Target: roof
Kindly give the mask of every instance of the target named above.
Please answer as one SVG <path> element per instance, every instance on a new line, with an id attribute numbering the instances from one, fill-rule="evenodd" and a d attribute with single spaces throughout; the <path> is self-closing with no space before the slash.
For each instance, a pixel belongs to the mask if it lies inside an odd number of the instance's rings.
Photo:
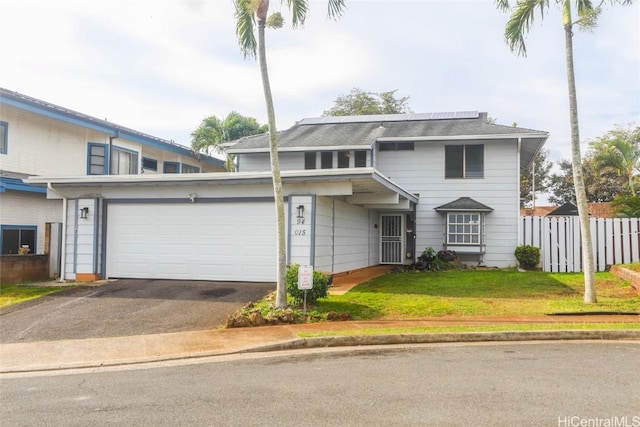
<path id="1" fill-rule="evenodd" d="M 353 169 L 337 169 L 294 171 L 282 171 L 283 185 L 291 185 L 292 191 L 299 191 L 299 184 L 314 184 L 325 185 L 330 182 L 339 183 L 349 183 L 343 195 L 350 204 L 381 209 L 409 210 L 411 203 L 418 203 L 419 198 L 381 174 L 373 168 L 355 168 Z M 192 184 L 224 185 L 259 184 L 272 184 L 272 172 L 227 172 L 163 175 L 159 174 L 119 175 L 101 175 L 57 177 L 29 177 L 24 181 L 28 184 L 43 187 L 49 185 L 64 189 L 103 187 L 150 186 L 156 187 L 164 185 L 169 186 Z"/>
<path id="2" fill-rule="evenodd" d="M 5 104 L 51 118 L 88 128 L 114 136 L 120 136 L 127 139 L 164 150 L 194 157 L 203 162 L 224 167 L 224 161 L 201 153 L 194 152 L 191 148 L 141 132 L 104 120 L 94 117 L 10 90 L 0 87 L 0 104 Z"/>
<path id="3" fill-rule="evenodd" d="M 519 138 L 522 142 L 521 151 L 521 167 L 527 167 L 541 148 L 548 137 L 547 132 L 489 123 L 486 113 L 467 112 L 378 115 L 324 117 L 303 119 L 287 130 L 278 133 L 278 151 L 330 150 L 341 149 L 369 149 L 375 142 L 390 141 L 415 141 L 474 140 L 511 139 L 517 142 Z M 227 150 L 231 154 L 236 154 L 268 151 L 269 143 L 268 134 L 243 137 L 231 144 Z"/>
<path id="4" fill-rule="evenodd" d="M 571 203 L 559 206 L 537 206 L 534 208 L 523 208 L 520 210 L 520 214 L 526 216 L 545 216 L 549 215 L 554 216 L 573 216 L 577 215 L 577 207 Z M 595 202 L 591 203 L 588 203 L 588 209 L 591 217 L 596 218 L 612 218 L 616 217 L 610 202 Z"/>
<path id="5" fill-rule="evenodd" d="M 8 190 L 24 192 L 38 193 L 42 194 L 46 194 L 46 189 L 30 185 L 26 183 L 22 180 L 31 176 L 27 174 L 0 170 L 0 193 L 4 193 Z"/>
<path id="6" fill-rule="evenodd" d="M 453 201 L 440 206 L 433 208 L 438 212 L 452 212 L 456 211 L 473 212 L 489 212 L 493 211 L 493 208 L 487 206 L 469 197 L 462 197 Z"/>

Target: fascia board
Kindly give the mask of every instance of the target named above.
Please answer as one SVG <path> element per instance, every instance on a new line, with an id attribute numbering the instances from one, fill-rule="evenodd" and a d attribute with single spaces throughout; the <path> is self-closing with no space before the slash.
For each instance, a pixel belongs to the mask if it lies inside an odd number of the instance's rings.
<path id="1" fill-rule="evenodd" d="M 460 135 L 438 136 L 403 137 L 382 137 L 375 140 L 379 142 L 425 141 L 438 141 L 461 140 L 481 140 L 504 139 L 516 139 L 520 138 L 524 139 L 533 138 L 548 138 L 549 134 L 548 132 L 542 132 L 538 133 L 524 133 L 502 134 L 470 135 Z"/>
<path id="2" fill-rule="evenodd" d="M 358 150 L 366 150 L 370 149 L 372 144 L 361 144 L 357 145 L 352 144 L 352 145 L 321 146 L 289 147 L 279 147 L 277 152 L 297 152 L 320 151 L 335 151 Z M 237 154 L 258 153 L 269 152 L 269 147 L 262 147 L 260 148 L 234 149 L 232 148 L 225 149 L 228 154 Z"/>

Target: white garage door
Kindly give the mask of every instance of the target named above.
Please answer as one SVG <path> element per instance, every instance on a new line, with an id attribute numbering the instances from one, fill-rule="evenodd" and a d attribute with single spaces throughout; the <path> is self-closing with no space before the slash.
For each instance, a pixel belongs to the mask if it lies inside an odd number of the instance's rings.
<path id="1" fill-rule="evenodd" d="M 273 203 L 242 203 L 117 204 L 109 204 L 107 216 L 106 263 L 107 277 L 118 278 L 185 279 L 193 280 L 276 281 L 276 244 L 275 215 Z"/>

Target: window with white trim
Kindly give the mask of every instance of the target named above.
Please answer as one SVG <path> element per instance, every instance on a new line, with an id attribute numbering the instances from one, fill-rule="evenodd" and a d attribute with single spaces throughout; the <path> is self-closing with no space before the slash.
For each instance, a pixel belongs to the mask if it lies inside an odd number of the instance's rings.
<path id="1" fill-rule="evenodd" d="M 481 223 L 483 214 L 470 212 L 466 213 L 460 212 L 451 212 L 447 214 L 447 245 L 476 245 L 485 244 L 485 237 L 484 228 Z"/>
<path id="2" fill-rule="evenodd" d="M 484 145 L 449 145 L 445 147 L 445 178 L 450 179 L 475 179 L 484 177 Z"/>
<path id="3" fill-rule="evenodd" d="M 304 158 L 305 170 L 309 170 L 316 169 L 316 163 L 317 153 L 315 152 L 310 151 L 304 153 Z"/>

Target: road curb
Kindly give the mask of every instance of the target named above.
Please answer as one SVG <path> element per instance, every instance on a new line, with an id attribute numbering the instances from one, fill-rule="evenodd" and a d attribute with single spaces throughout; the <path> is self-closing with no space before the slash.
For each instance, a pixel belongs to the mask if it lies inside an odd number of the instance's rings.
<path id="1" fill-rule="evenodd" d="M 372 345 L 411 344 L 445 343 L 464 342 L 536 341 L 565 340 L 640 340 L 640 330 L 555 330 L 551 331 L 520 331 L 486 332 L 436 333 L 407 334 L 368 335 L 302 338 L 281 343 L 273 344 L 248 349 L 241 352 L 262 352 L 329 347 L 363 346 Z"/>

